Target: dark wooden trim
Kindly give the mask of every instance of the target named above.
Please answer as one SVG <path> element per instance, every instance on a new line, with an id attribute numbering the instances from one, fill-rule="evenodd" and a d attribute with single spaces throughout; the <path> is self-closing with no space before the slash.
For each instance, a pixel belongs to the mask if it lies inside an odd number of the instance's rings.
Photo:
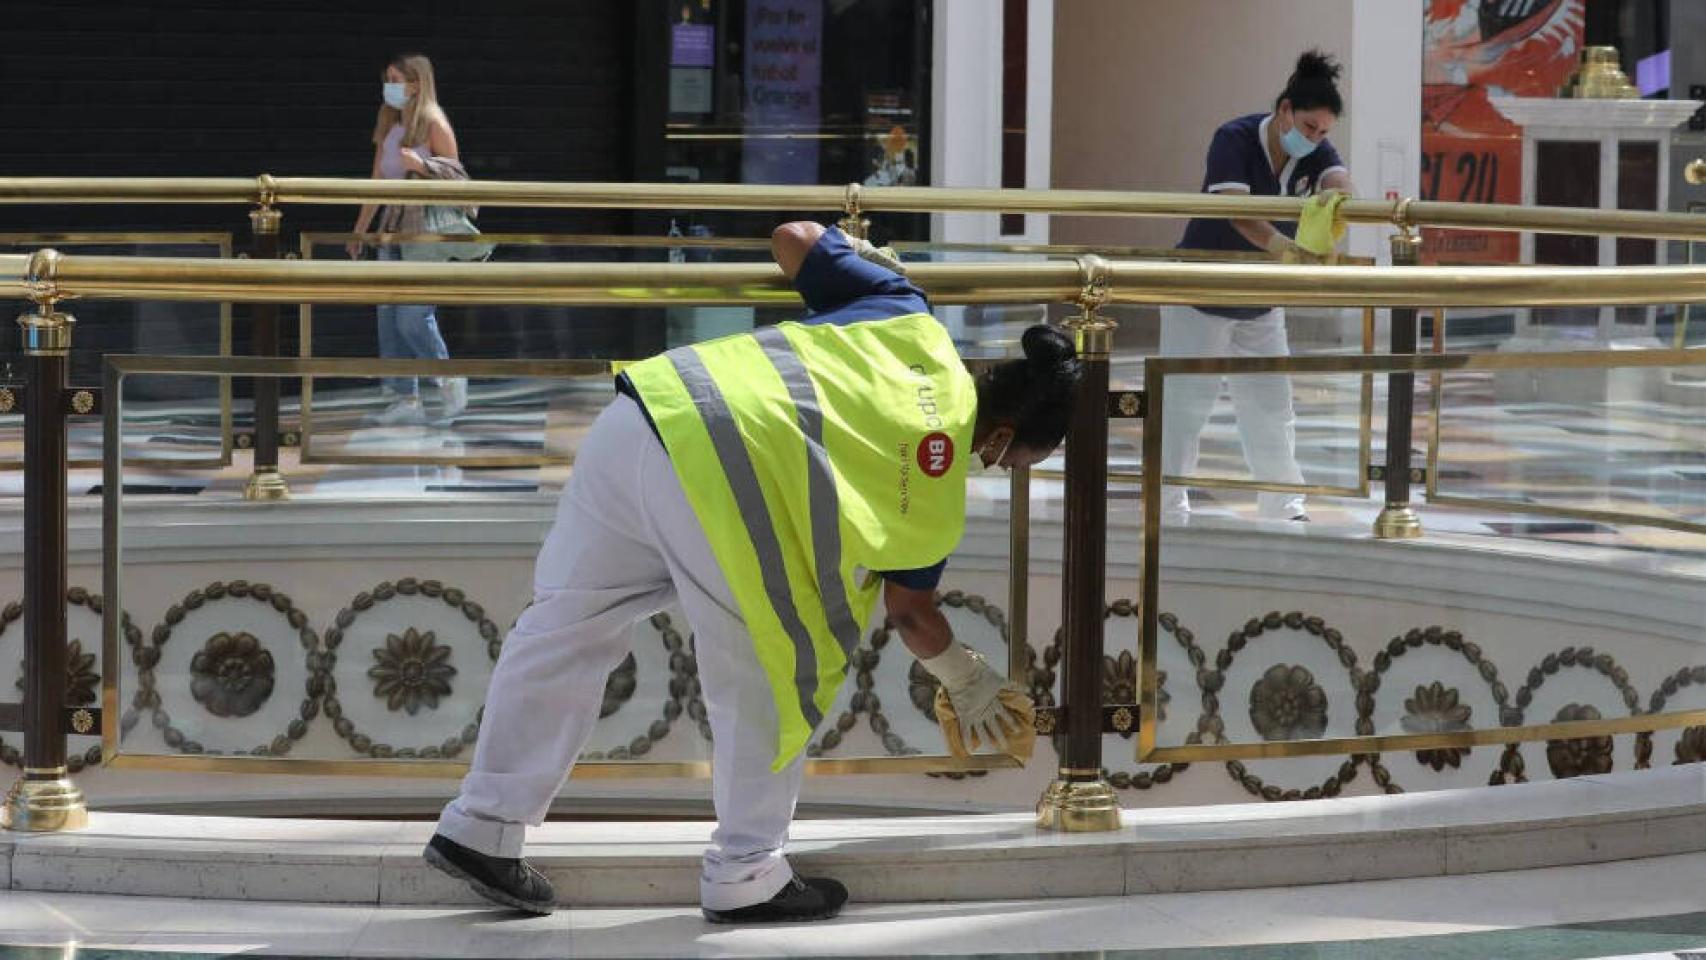
<path id="1" fill-rule="evenodd" d="M 1394 373 L 1389 377 L 1386 449 L 1385 502 L 1390 505 L 1408 504 L 1411 497 L 1411 450 L 1413 426 L 1415 373 Z M 1390 349 L 1391 354 L 1414 354 L 1418 350 L 1419 312 L 1413 308 L 1399 308 L 1391 310 Z M 1417 245 L 1412 244 L 1396 244 L 1394 248 L 1394 266 L 1416 266 Z"/>
<path id="2" fill-rule="evenodd" d="M 24 766 L 35 770 L 61 767 L 67 761 L 63 710 L 66 688 L 68 559 L 67 530 L 67 421 L 59 412 L 68 401 L 67 380 L 70 360 L 67 355 L 30 354 L 23 361 L 27 379 L 27 409 L 52 413 L 25 417 L 24 564 Z"/>
<path id="3" fill-rule="evenodd" d="M 1067 439 L 1063 599 L 1064 653 L 1062 664 L 1062 703 L 1070 707 L 1064 719 L 1060 761 L 1063 769 L 1100 770 L 1103 727 L 1102 711 L 1083 707 L 1101 704 L 1104 636 L 1108 419 L 1106 413 L 1109 373 L 1109 360 L 1106 356 L 1086 358 L 1084 375 Z"/>

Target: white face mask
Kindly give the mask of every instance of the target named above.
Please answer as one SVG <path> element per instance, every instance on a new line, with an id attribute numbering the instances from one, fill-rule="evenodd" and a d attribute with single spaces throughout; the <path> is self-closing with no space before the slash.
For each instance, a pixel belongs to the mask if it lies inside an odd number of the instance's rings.
<path id="1" fill-rule="evenodd" d="M 382 95 L 385 103 L 392 108 L 400 110 L 405 107 L 409 100 L 405 83 L 384 82 Z"/>
<path id="2" fill-rule="evenodd" d="M 978 451 L 977 458 L 978 465 L 981 469 L 971 471 L 972 475 L 989 477 L 1005 475 L 1009 470 L 1001 465 L 1001 461 L 1007 454 L 1011 446 L 1012 440 L 1010 435 L 997 454 L 990 458 L 989 462 L 985 465 L 982 448 Z M 989 446 L 986 441 L 985 449 Z"/>
<path id="3" fill-rule="evenodd" d="M 1281 138 L 1282 146 L 1289 156 L 1296 159 L 1301 159 L 1308 156 L 1318 147 L 1318 143 L 1311 140 L 1295 126 L 1283 133 Z"/>

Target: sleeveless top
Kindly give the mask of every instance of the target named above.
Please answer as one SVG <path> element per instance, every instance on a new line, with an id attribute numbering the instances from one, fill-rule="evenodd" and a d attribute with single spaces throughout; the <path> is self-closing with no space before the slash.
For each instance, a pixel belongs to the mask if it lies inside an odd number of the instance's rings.
<path id="1" fill-rule="evenodd" d="M 400 154 L 404 129 L 401 124 L 396 124 L 387 133 L 381 145 L 379 161 L 380 178 L 385 179 L 405 179 L 406 172 Z"/>

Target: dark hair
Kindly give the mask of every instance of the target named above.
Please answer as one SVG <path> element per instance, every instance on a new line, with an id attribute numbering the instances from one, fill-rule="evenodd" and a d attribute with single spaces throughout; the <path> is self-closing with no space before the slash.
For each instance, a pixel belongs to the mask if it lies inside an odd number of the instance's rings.
<path id="1" fill-rule="evenodd" d="M 1343 115 L 1343 102 L 1336 83 L 1343 69 L 1333 57 L 1319 50 L 1309 50 L 1298 57 L 1295 69 L 1275 103 L 1276 109 L 1280 101 L 1289 101 L 1293 110 L 1309 110 L 1325 107 L 1336 116 Z"/>
<path id="2" fill-rule="evenodd" d="M 1014 425 L 1013 444 L 1034 449 L 1052 450 L 1062 442 L 1070 422 L 1077 386 L 1083 374 L 1083 366 L 1070 339 L 1058 329 L 1045 325 L 1033 325 L 1026 330 L 1021 340 L 1026 359 L 1006 361 L 987 370 L 976 380 L 979 418 L 989 422 L 995 418 L 1010 420 Z"/>

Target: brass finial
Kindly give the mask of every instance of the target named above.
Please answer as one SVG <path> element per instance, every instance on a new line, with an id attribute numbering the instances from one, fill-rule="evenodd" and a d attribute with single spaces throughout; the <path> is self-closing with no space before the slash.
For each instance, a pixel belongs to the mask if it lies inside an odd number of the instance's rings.
<path id="1" fill-rule="evenodd" d="M 860 202 L 862 185 L 856 182 L 851 182 L 846 185 L 844 201 L 844 216 L 838 222 L 838 227 L 849 236 L 867 240 L 870 220 L 863 218 Z"/>
<path id="2" fill-rule="evenodd" d="M 22 330 L 24 353 L 38 355 L 58 355 L 69 353 L 74 317 L 56 310 L 57 303 L 71 296 L 59 288 L 59 272 L 62 256 L 57 250 L 45 248 L 34 252 L 28 260 L 24 280 L 27 294 L 35 306 L 35 311 L 18 316 L 18 322 Z"/>
<path id="3" fill-rule="evenodd" d="M 1076 258 L 1081 280 L 1081 291 L 1076 300 L 1080 310 L 1079 314 L 1066 320 L 1064 325 L 1072 335 L 1079 355 L 1086 358 L 1105 357 L 1111 353 L 1112 331 L 1118 327 L 1116 322 L 1103 316 L 1101 310 L 1109 300 L 1113 278 L 1112 265 L 1106 260 L 1092 253 Z"/>
<path id="4" fill-rule="evenodd" d="M 1416 227 L 1412 210 L 1416 198 L 1406 197 L 1395 202 L 1394 210 L 1391 218 L 1394 225 L 1406 236 L 1414 236 Z"/>
<path id="5" fill-rule="evenodd" d="M 1078 300 L 1081 307 L 1088 313 L 1093 313 L 1107 302 L 1110 292 L 1112 277 L 1111 263 L 1099 256 L 1094 254 L 1084 254 L 1075 259 L 1079 268 L 1082 288 Z"/>
<path id="6" fill-rule="evenodd" d="M 257 207 L 249 213 L 253 232 L 257 234 L 278 234 L 282 214 L 275 207 L 277 196 L 276 180 L 270 175 L 264 173 L 257 176 Z"/>
<path id="7" fill-rule="evenodd" d="M 1583 50 L 1579 67 L 1573 72 L 1559 93 L 1560 98 L 1585 99 L 1640 99 L 1641 95 L 1622 70 L 1619 51 L 1613 46 L 1590 46 Z"/>
<path id="8" fill-rule="evenodd" d="M 257 176 L 257 202 L 260 207 L 271 207 L 276 203 L 277 195 L 276 179 L 269 174 L 263 173 Z"/>
<path id="9" fill-rule="evenodd" d="M 58 288 L 58 274 L 62 256 L 56 249 L 44 248 L 33 252 L 28 261 L 24 278 L 27 296 L 36 304 L 50 309 L 65 296 Z"/>

